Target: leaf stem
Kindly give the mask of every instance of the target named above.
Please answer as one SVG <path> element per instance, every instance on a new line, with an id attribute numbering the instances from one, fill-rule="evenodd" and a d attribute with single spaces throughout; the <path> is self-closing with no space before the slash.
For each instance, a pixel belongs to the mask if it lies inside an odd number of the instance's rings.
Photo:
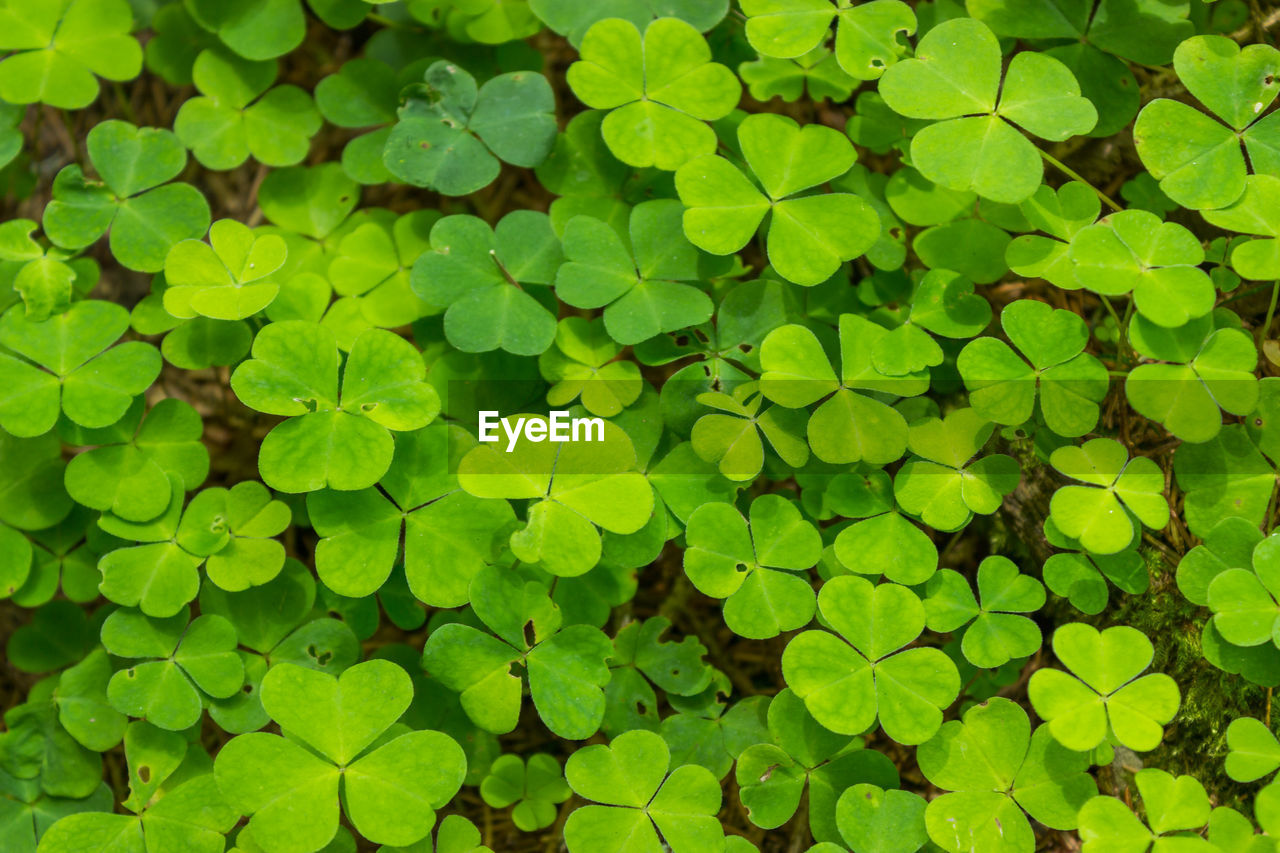
<path id="1" fill-rule="evenodd" d="M 1045 160 L 1072 179 L 1088 186 L 1097 194 L 1102 201 L 1114 211 L 1118 212 L 1124 209 L 1101 190 L 1088 181 L 1079 174 L 1043 149 L 1038 149 Z"/>
<path id="2" fill-rule="evenodd" d="M 1280 279 L 1273 283 L 1272 288 L 1269 305 L 1264 324 L 1261 329 L 1261 334 L 1259 344 L 1269 338 L 1270 331 L 1277 307 L 1277 301 L 1280 296 Z"/>
<path id="3" fill-rule="evenodd" d="M 1126 336 L 1124 332 L 1125 327 L 1123 322 L 1111 302 L 1105 294 L 1098 294 L 1100 300 L 1117 325 L 1117 333 L 1119 336 L 1117 349 L 1119 350 L 1121 346 L 1126 340 Z"/>

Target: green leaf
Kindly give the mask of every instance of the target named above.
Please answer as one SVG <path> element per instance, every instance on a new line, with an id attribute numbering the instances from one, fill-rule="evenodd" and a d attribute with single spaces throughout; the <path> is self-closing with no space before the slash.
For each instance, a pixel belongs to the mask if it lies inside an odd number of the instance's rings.
<path id="1" fill-rule="evenodd" d="M 647 25 L 642 33 L 631 20 L 609 18 L 593 24 L 580 41 L 579 60 L 569 67 L 566 79 L 575 95 L 590 108 L 611 110 L 601 125 L 605 142 L 620 161 L 636 167 L 654 166 L 671 171 L 699 155 L 711 154 L 715 149 L 715 133 L 704 122 L 724 118 L 738 104 L 741 88 L 731 69 L 711 61 L 711 51 L 697 29 L 679 18 L 661 18 Z"/>
<path id="2" fill-rule="evenodd" d="M 109 244 L 113 255 L 125 266 L 141 272 L 160 272 L 170 248 L 182 240 L 201 238 L 210 225 L 210 207 L 201 193 L 192 185 L 168 182 L 182 172 L 187 162 L 181 143 L 168 129 L 141 128 L 115 120 L 98 123 L 87 135 L 89 157 L 102 181 L 88 180 L 77 164 L 61 170 L 54 182 L 54 198 L 45 209 L 43 225 L 51 241 L 67 249 L 80 249 L 90 245 L 110 231 Z"/>
<path id="3" fill-rule="evenodd" d="M 491 183 L 497 177 L 501 161 L 524 167 L 536 166 L 549 155 L 556 138 L 553 92 L 543 75 L 524 71 L 498 75 L 478 88 L 473 76 L 457 65 L 440 60 L 426 70 L 423 83 L 408 87 L 384 150 L 383 162 L 394 177 L 416 186 L 428 187 L 446 195 L 466 195 Z"/>
<path id="4" fill-rule="evenodd" d="M 1181 102 L 1164 99 L 1152 100 L 1139 115 L 1133 131 L 1139 154 L 1151 174 L 1160 181 L 1160 188 L 1177 203 L 1195 209 L 1223 208 L 1238 200 L 1244 191 L 1247 171 L 1246 151 L 1255 168 L 1265 172 L 1269 149 L 1275 146 L 1274 122 L 1260 118 L 1280 90 L 1275 80 L 1275 70 L 1280 67 L 1280 53 L 1265 43 L 1242 48 L 1222 35 L 1203 35 L 1184 40 L 1173 54 L 1174 67 L 1186 88 L 1221 122 Z"/>
<path id="5" fill-rule="evenodd" d="M 636 344 L 656 335 L 707 322 L 714 310 L 710 298 L 694 283 L 701 278 L 698 252 L 681 231 L 681 204 L 672 199 L 645 202 L 632 209 L 629 225 L 630 250 L 618 233 L 597 218 L 582 216 L 570 220 L 562 236 L 566 261 L 555 274 L 555 294 L 567 304 L 581 308 L 604 308 L 603 321 L 610 338 L 622 345 Z"/>
<path id="6" fill-rule="evenodd" d="M 852 167 L 856 155 L 845 136 L 818 125 L 801 126 L 786 117 L 762 114 L 747 117 L 738 127 L 738 138 L 747 164 L 767 195 L 762 195 L 740 170 L 724 158 L 705 156 L 690 160 L 676 172 L 676 187 L 684 207 L 684 232 L 695 246 L 713 254 L 731 254 L 748 243 L 767 213 L 771 214 L 766 241 L 769 259 L 782 277 L 809 287 L 827 280 L 844 262 L 868 251 L 880 234 L 879 218 L 872 207 L 858 196 L 839 192 L 792 197 L 838 177 Z"/>
<path id="7" fill-rule="evenodd" d="M 1144 634 L 1128 626 L 1116 626 L 1101 632 L 1089 625 L 1074 622 L 1059 628 L 1053 636 L 1054 653 L 1077 678 L 1056 669 L 1043 669 L 1032 675 L 1028 695 L 1037 713 L 1045 720 L 1055 739 L 1069 749 L 1089 751 L 1108 739 L 1140 752 L 1156 748 L 1163 737 L 1163 726 L 1173 718 L 1180 704 L 1180 693 L 1172 679 L 1161 673 L 1142 675 L 1152 661 L 1153 647 Z"/>
<path id="8" fill-rule="evenodd" d="M 710 503 L 698 508 L 687 520 L 684 568 L 696 588 L 712 597 L 725 598 L 724 615 L 727 626 L 737 634 L 754 639 L 767 639 L 808 624 L 815 611 L 815 597 L 807 578 L 786 572 L 802 572 L 816 564 L 821 556 L 821 541 L 816 528 L 803 519 L 798 509 L 779 495 L 764 495 L 751 502 L 750 525 L 730 504 Z"/>
<path id="9" fill-rule="evenodd" d="M 82 109 L 96 99 L 99 87 L 95 75 L 111 81 L 125 81 L 136 77 L 142 69 L 142 49 L 130 33 L 133 27 L 133 12 L 126 0 L 60 0 L 40 10 L 5 9 L 0 17 L 7 35 L 0 38 L 0 47 L 10 54 L 0 64 L 0 99 L 13 104 L 45 103 L 62 109 Z"/>
<path id="10" fill-rule="evenodd" d="M 1191 231 L 1175 223 L 1161 223 L 1156 215 L 1142 210 L 1128 210 L 1113 214 L 1079 231 L 1071 239 L 1069 255 L 1078 285 L 1106 296 L 1126 295 L 1132 291 L 1135 305 L 1143 316 L 1162 327 L 1175 328 L 1207 313 L 1213 308 L 1215 289 L 1210 279 L 1198 266 L 1205 259 L 1203 250 Z"/>
<path id="11" fill-rule="evenodd" d="M 241 364 L 232 375 L 231 386 L 241 400 L 259 411 L 293 417 L 274 428 L 263 441 L 258 464 L 265 483 L 277 490 L 298 493 L 326 487 L 354 491 L 372 486 L 390 467 L 395 445 L 388 430 L 407 431 L 423 427 L 439 413 L 439 400 L 433 388 L 424 381 L 426 370 L 414 346 L 385 330 L 369 329 L 357 337 L 343 371 L 341 395 L 338 390 L 338 349 L 333 333 L 324 326 L 304 321 L 284 321 L 266 326 L 255 338 L 252 359 Z"/>
<path id="12" fill-rule="evenodd" d="M 693 765 L 678 767 L 668 775 L 670 757 L 668 748 L 660 736 L 640 729 L 621 734 L 609 745 L 593 745 L 577 750 L 566 763 L 565 775 L 572 790 L 584 798 L 604 805 L 586 805 L 572 812 L 564 828 L 566 845 L 570 851 L 657 851 L 663 849 L 663 841 L 675 853 L 690 853 L 723 843 L 723 830 L 715 816 L 722 802 L 718 783 L 707 769 Z"/>
<path id="13" fill-rule="evenodd" d="M 0 353 L 0 368 L 6 376 L 9 392 L 0 398 L 0 427 L 20 437 L 40 435 L 53 427 L 60 410 L 77 425 L 92 428 L 108 427 L 125 414 L 135 396 L 145 390 L 160 372 L 159 353 L 149 344 L 130 342 L 112 347 L 128 326 L 128 314 L 116 304 L 92 300 L 75 303 L 67 312 L 36 323 L 26 318 L 20 305 L 9 309 L 0 319 L 0 343 L 22 358 Z"/>
<path id="14" fill-rule="evenodd" d="M 1017 53 L 1001 80 L 1000 48 L 993 32 L 978 19 L 958 18 L 933 27 L 918 43 L 915 58 L 891 65 L 881 80 L 880 91 L 889 107 L 905 117 L 940 121 L 919 131 L 910 144 L 913 163 L 928 179 L 954 190 L 971 190 L 994 201 L 1017 203 L 1032 195 L 1040 184 L 1043 170 L 1038 150 L 1009 123 L 1054 142 L 1091 131 L 1097 120 L 1096 109 L 1080 95 L 1079 85 L 1068 68 L 1046 54 Z"/>
<path id="15" fill-rule="evenodd" d="M 1157 530 L 1169 522 L 1169 507 L 1163 494 L 1164 476 L 1154 462 L 1142 457 L 1128 459 L 1128 453 L 1120 443 L 1111 439 L 1093 439 L 1080 446 L 1066 446 L 1054 451 L 1049 461 L 1064 475 L 1089 484 L 1085 486 L 1069 485 L 1058 488 L 1050 502 L 1051 519 L 1064 534 L 1079 541 L 1090 552 L 1106 555 L 1122 551 L 1140 530 L 1132 518 Z"/>
<path id="16" fill-rule="evenodd" d="M 898 652 L 923 630 L 925 619 L 924 607 L 911 591 L 894 583 L 874 586 L 865 580 L 851 576 L 834 578 L 823 585 L 818 601 L 821 614 L 840 636 L 823 631 L 804 631 L 789 642 L 783 656 L 783 671 L 788 683 L 818 721 L 831 730 L 852 735 L 864 731 L 878 720 L 887 735 L 901 743 L 916 744 L 929 739 L 942 723 L 941 709 L 951 704 L 959 688 L 959 678 L 950 659 L 934 648 L 915 648 Z"/>

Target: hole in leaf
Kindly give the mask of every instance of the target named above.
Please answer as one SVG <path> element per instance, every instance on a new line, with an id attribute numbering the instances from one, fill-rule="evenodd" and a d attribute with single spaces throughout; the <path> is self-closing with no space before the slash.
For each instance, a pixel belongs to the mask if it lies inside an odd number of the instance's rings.
<path id="1" fill-rule="evenodd" d="M 246 684 L 242 687 L 242 691 L 246 694 L 252 694 L 253 688 L 251 684 Z"/>
<path id="2" fill-rule="evenodd" d="M 141 765 L 138 769 L 138 778 L 144 783 L 149 783 L 151 779 L 151 768 L 146 765 Z"/>
<path id="3" fill-rule="evenodd" d="M 635 703 L 637 715 L 638 714 L 642 716 L 647 713 L 647 709 L 643 702 L 638 701 Z"/>
<path id="4" fill-rule="evenodd" d="M 686 346 L 688 343 L 688 336 L 683 334 L 676 336 L 675 341 L 676 345 L 682 347 Z"/>
<path id="5" fill-rule="evenodd" d="M 536 633 L 531 619 L 522 626 L 523 638 L 526 646 L 532 647 L 535 643 L 536 639 Z"/>

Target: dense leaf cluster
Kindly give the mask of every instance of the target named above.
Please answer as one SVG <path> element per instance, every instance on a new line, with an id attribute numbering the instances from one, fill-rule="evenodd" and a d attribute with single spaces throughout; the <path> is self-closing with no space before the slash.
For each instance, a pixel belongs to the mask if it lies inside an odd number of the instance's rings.
<path id="1" fill-rule="evenodd" d="M 0 232 L 0 598 L 19 626 L 5 642 L 13 700 L 0 733 L 0 845 L 5 851 L 151 853 L 550 850 L 577 852 L 1031 853 L 1072 835 L 1087 853 L 1280 850 L 1280 743 L 1270 721 L 1270 690 L 1280 684 L 1280 533 L 1275 532 L 1280 441 L 1280 343 L 1272 334 L 1280 282 L 1280 54 L 1271 44 L 1277 15 L 1248 0 L 290 0 L 0 0 L 0 168 L 9 199 Z M 1215 720 L 1222 741 L 1194 744 L 1196 774 L 1157 768 L 1193 684 L 1167 674 L 1169 635 L 1186 633 L 1198 675 L 1225 672 L 1251 715 Z M 1162 633 L 1154 594 L 1175 587 L 1189 617 Z M 556 410 L 595 423 L 581 440 L 553 442 Z M 1222 773 L 1241 786 L 1226 794 L 1202 783 Z M 502 413 L 490 443 L 484 412 Z"/>

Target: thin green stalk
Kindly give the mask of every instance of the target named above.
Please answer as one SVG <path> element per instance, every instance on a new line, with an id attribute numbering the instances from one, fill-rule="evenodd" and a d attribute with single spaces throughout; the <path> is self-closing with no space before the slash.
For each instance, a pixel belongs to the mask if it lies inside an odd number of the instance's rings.
<path id="1" fill-rule="evenodd" d="M 1072 169 L 1042 149 L 1039 149 L 1043 158 L 1073 180 L 1081 182 L 1093 189 L 1102 201 L 1113 210 L 1118 212 L 1124 209 L 1101 190 L 1088 181 Z"/>
<path id="2" fill-rule="evenodd" d="M 1115 322 L 1117 327 L 1117 332 L 1120 337 L 1117 345 L 1122 344 L 1126 341 L 1125 326 L 1123 321 L 1106 295 L 1099 294 L 1099 298 Z"/>
<path id="3" fill-rule="evenodd" d="M 1280 295 L 1280 279 L 1272 284 L 1272 290 L 1269 305 L 1264 324 L 1261 329 L 1261 335 L 1260 342 L 1269 339 L 1270 331 L 1277 307 L 1277 300 Z"/>

